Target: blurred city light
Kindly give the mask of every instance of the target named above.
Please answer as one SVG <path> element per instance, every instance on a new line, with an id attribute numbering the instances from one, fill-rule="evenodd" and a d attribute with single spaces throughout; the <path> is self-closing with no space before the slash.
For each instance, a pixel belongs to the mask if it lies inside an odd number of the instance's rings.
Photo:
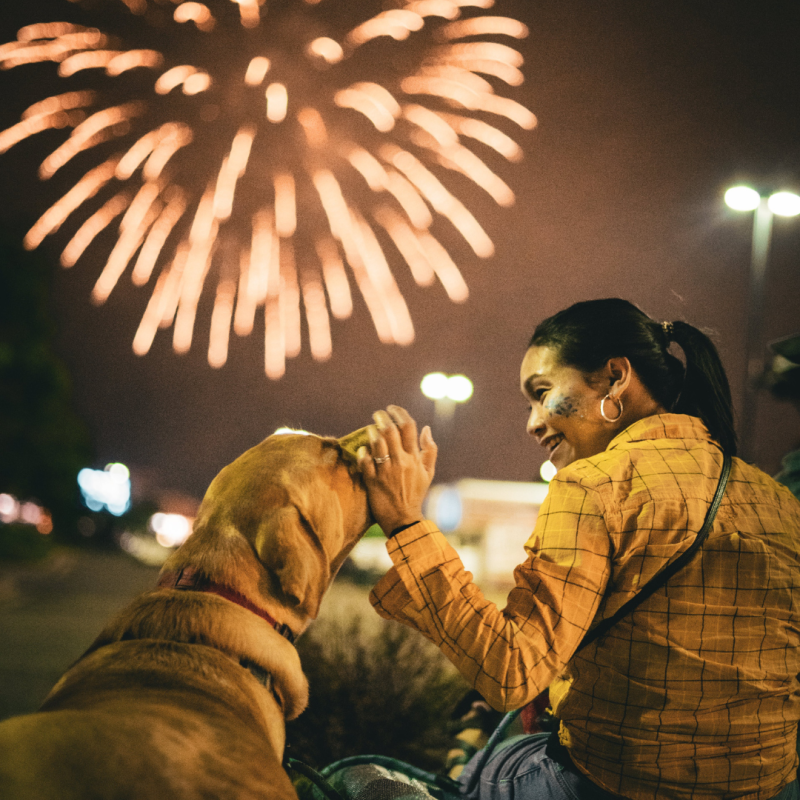
<path id="1" fill-rule="evenodd" d="M 49 511 L 36 503 L 31 501 L 22 503 L 12 495 L 5 493 L 0 493 L 0 522 L 7 524 L 14 523 L 19 523 L 34 526 L 40 534 L 48 534 L 52 532 L 53 528 L 52 518 Z"/>
<path id="2" fill-rule="evenodd" d="M 448 376 L 441 372 L 436 372 L 425 375 L 421 382 L 420 387 L 424 395 L 430 399 L 434 400 L 435 406 L 435 415 L 438 422 L 443 423 L 452 418 L 457 403 L 463 403 L 470 399 L 473 393 L 473 385 L 469 378 L 461 374 Z"/>
<path id="3" fill-rule="evenodd" d="M 443 372 L 428 373 L 421 381 L 421 389 L 423 394 L 430 399 L 436 400 L 445 398 L 447 394 L 447 388 L 448 378 Z"/>
<path id="4" fill-rule="evenodd" d="M 540 474 L 542 479 L 547 483 L 548 483 L 556 476 L 557 468 L 548 460 L 542 464 L 540 470 Z"/>
<path id="5" fill-rule="evenodd" d="M 19 503 L 16 498 L 9 494 L 4 493 L 0 495 L 0 520 L 4 523 L 10 523 L 17 520 L 19 516 Z"/>
<path id="6" fill-rule="evenodd" d="M 723 196 L 727 206 L 734 210 L 746 212 L 755 210 L 761 203 L 763 199 L 759 192 L 749 186 L 739 185 L 728 189 Z M 792 217 L 800 214 L 800 196 L 790 191 L 780 191 L 770 195 L 767 200 L 769 211 L 780 216 Z"/>
<path id="7" fill-rule="evenodd" d="M 432 518 L 443 533 L 448 533 L 457 529 L 461 524 L 463 513 L 463 506 L 460 491 L 456 486 L 448 485 L 439 485 L 432 488 L 425 503 L 425 513 Z"/>
<path id="8" fill-rule="evenodd" d="M 733 210 L 742 211 L 751 211 L 756 209 L 760 203 L 761 199 L 760 194 L 749 186 L 739 185 L 728 189 L 725 193 L 724 198 L 725 203 Z"/>
<path id="9" fill-rule="evenodd" d="M 800 196 L 792 192 L 782 191 L 771 195 L 768 200 L 768 206 L 770 211 L 780 216 L 789 217 L 797 216 L 800 212 Z"/>
<path id="10" fill-rule="evenodd" d="M 427 374 L 421 381 L 421 390 L 426 397 L 436 400 L 449 399 L 455 402 L 466 402 L 473 395 L 473 384 L 465 375 L 456 375 L 448 376 L 440 372 Z"/>
<path id="11" fill-rule="evenodd" d="M 131 493 L 130 476 L 128 468 L 120 463 L 109 463 L 104 470 L 82 469 L 78 475 L 78 481 L 86 506 L 93 511 L 100 511 L 106 509 L 115 516 L 121 516 L 130 506 L 130 497 Z"/>
<path id="12" fill-rule="evenodd" d="M 192 531 L 192 520 L 180 514 L 158 512 L 150 518 L 149 525 L 155 536 L 158 543 L 164 547 L 175 547 L 180 545 L 188 538 Z"/>
<path id="13" fill-rule="evenodd" d="M 455 375 L 448 378 L 447 389 L 447 396 L 456 402 L 465 402 L 470 399 L 473 393 L 473 384 L 466 376 L 460 375 Z"/>

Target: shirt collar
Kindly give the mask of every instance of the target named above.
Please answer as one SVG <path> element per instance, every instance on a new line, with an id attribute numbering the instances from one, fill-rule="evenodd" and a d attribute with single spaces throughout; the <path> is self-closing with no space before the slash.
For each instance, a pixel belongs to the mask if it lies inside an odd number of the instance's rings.
<path id="1" fill-rule="evenodd" d="M 665 413 L 646 417 L 630 425 L 615 437 L 609 444 L 607 449 L 617 448 L 636 441 L 664 439 L 690 439 L 706 441 L 713 441 L 704 423 L 698 417 L 682 414 Z"/>

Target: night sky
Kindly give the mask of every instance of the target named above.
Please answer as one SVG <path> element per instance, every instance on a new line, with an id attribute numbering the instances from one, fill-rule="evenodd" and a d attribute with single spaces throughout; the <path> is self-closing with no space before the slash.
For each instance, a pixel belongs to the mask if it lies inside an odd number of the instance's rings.
<path id="1" fill-rule="evenodd" d="M 171 334 L 160 333 L 149 356 L 135 357 L 130 345 L 150 292 L 123 279 L 104 306 L 94 307 L 88 298 L 108 250 L 99 245 L 71 270 L 59 270 L 53 299 L 59 334 L 58 346 L 72 373 L 77 404 L 96 440 L 98 466 L 121 460 L 151 484 L 200 496 L 218 469 L 283 424 L 337 436 L 368 423 L 372 411 L 393 402 L 404 406 L 423 424 L 433 421 L 433 404 L 418 391 L 421 377 L 433 369 L 469 375 L 476 392 L 448 426 L 433 425 L 441 452 L 437 480 L 467 478 L 536 480 L 543 456 L 525 433 L 526 404 L 518 388 L 518 365 L 538 321 L 579 299 L 625 296 L 658 320 L 682 319 L 714 332 L 741 413 L 752 216 L 725 210 L 721 196 L 731 183 L 745 179 L 765 189 L 800 189 L 800 5 L 796 2 L 592 0 L 497 0 L 495 11 L 527 23 L 531 36 L 517 45 L 525 57 L 525 85 L 508 93 L 535 113 L 540 123 L 531 133 L 504 127 L 526 150 L 518 165 L 492 163 L 518 196 L 515 207 L 502 210 L 466 181 L 458 195 L 480 220 L 496 244 L 495 256 L 481 261 L 455 239 L 451 253 L 461 267 L 472 293 L 464 305 L 451 304 L 441 287 L 417 288 L 398 256 L 390 262 L 410 309 L 417 337 L 409 347 L 380 345 L 362 300 L 349 320 L 333 322 L 333 358 L 322 364 L 312 361 L 306 344 L 280 381 L 268 381 L 263 372 L 263 336 L 233 337 L 228 364 L 213 371 L 205 360 L 209 309 L 202 305 L 195 347 L 184 357 L 171 352 Z M 39 162 L 63 137 L 49 134 L 20 144 L 0 158 L 0 222 L 22 233 L 70 184 L 44 185 L 35 177 Z M 775 219 L 767 282 L 764 342 L 800 331 L 800 219 Z M 761 394 L 756 425 L 756 463 L 774 473 L 782 453 L 800 441 L 800 420 L 794 409 Z M 14 124 L 28 104 L 64 88 L 42 68 L 22 67 L 0 74 L 0 129 Z M 10 41 L 23 24 L 69 18 L 76 10 L 67 0 L 5 1 L 0 21 L 1 41 Z M 75 226 L 66 225 L 40 249 L 56 260 Z"/>

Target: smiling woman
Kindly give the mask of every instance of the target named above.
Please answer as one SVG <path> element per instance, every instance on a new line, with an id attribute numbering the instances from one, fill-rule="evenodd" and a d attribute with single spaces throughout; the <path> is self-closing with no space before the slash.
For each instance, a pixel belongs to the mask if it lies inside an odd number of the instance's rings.
<path id="1" fill-rule="evenodd" d="M 648 392 L 627 357 L 610 358 L 604 366 L 587 375 L 575 367 L 562 363 L 557 350 L 545 345 L 531 345 L 521 366 L 521 384 L 523 393 L 531 403 L 527 429 L 548 452 L 551 463 L 558 469 L 578 459 L 592 456 L 604 450 L 616 435 L 634 421 L 665 410 Z M 605 406 L 609 400 L 613 410 L 610 417 Z M 623 392 L 626 399 L 623 405 Z"/>
<path id="2" fill-rule="evenodd" d="M 556 467 L 603 451 L 616 434 L 643 417 L 670 411 L 698 416 L 727 453 L 736 455 L 736 438 L 728 379 L 713 343 L 702 331 L 684 322 L 656 322 L 626 300 L 608 299 L 575 304 L 542 322 L 535 331 L 521 369 L 522 391 L 532 403 L 528 430 L 544 447 L 551 447 L 562 419 L 577 414 L 585 422 L 573 443 L 569 434 L 561 432 L 572 448 L 579 447 L 568 461 L 561 452 Z M 685 365 L 669 351 L 674 342 L 684 353 Z"/>
<path id="3" fill-rule="evenodd" d="M 627 301 L 612 299 L 577 304 L 538 325 L 521 367 L 521 387 L 531 406 L 527 429 L 549 453 L 550 461 L 558 468 L 603 451 L 617 434 L 639 419 L 682 407 L 704 420 L 710 430 L 721 431 L 731 453 L 736 453 L 728 384 L 713 343 L 697 329 L 684 323 L 669 323 L 657 324 Z M 669 352 L 669 345 L 681 332 L 687 361 L 686 380 L 682 363 Z M 717 401 L 705 414 L 689 404 L 693 396 L 707 397 L 710 387 Z M 700 390 L 687 384 L 687 379 L 706 383 Z"/>
<path id="4" fill-rule="evenodd" d="M 522 391 L 532 405 L 527 427 L 559 469 L 548 490 L 504 609 L 487 601 L 442 533 L 422 515 L 422 500 L 432 479 L 437 450 L 427 427 L 418 438 L 415 421 L 399 406 L 377 412 L 360 460 L 372 512 L 387 535 L 392 567 L 373 589 L 371 601 L 380 615 L 412 626 L 436 644 L 492 706 L 499 710 L 519 709 L 547 690 L 560 724 L 556 734 L 530 735 L 469 763 L 459 779 L 462 796 L 470 800 L 496 800 L 511 796 L 578 800 L 722 797 L 767 800 L 798 798 L 795 743 L 800 706 L 800 655 L 795 640 L 800 621 L 800 504 L 785 487 L 737 457 L 728 382 L 712 341 L 687 322 L 656 322 L 626 300 L 608 299 L 575 304 L 538 325 L 520 369 Z M 682 349 L 684 362 L 670 352 L 673 343 Z"/>

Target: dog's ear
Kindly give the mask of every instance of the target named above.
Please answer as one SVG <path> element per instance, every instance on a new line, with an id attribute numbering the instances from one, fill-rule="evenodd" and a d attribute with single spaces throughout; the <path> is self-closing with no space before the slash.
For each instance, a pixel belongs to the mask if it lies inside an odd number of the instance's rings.
<path id="1" fill-rule="evenodd" d="M 338 443 L 342 450 L 343 456 L 349 460 L 355 461 L 357 457 L 357 452 L 360 447 L 369 445 L 368 428 L 363 427 L 338 439 Z"/>
<path id="2" fill-rule="evenodd" d="M 274 583 L 271 588 L 275 597 L 281 597 L 287 606 L 312 618 L 316 618 L 323 595 L 330 582 L 330 564 L 316 533 L 300 514 L 295 506 L 291 505 L 280 509 L 266 518 L 259 529 L 255 544 L 258 556 Z"/>

